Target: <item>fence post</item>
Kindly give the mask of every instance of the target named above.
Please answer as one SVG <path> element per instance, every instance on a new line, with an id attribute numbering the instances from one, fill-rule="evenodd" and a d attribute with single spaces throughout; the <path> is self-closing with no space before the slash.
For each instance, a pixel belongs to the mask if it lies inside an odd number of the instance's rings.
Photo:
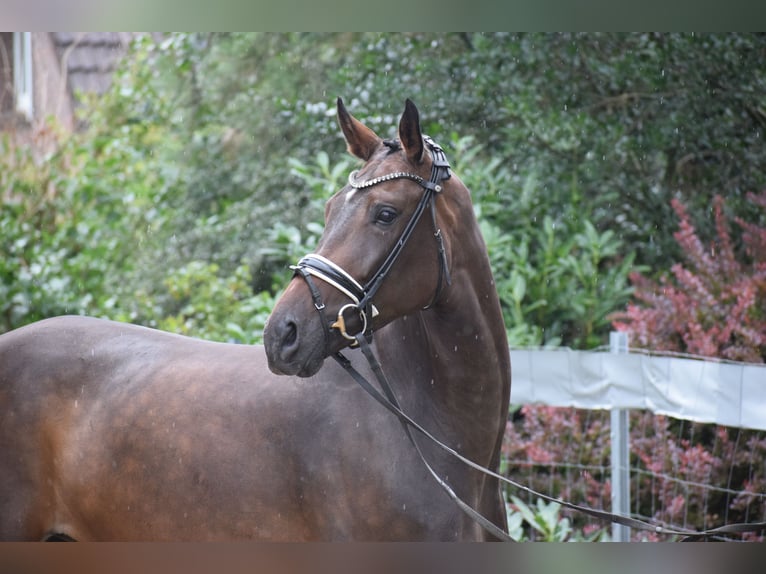
<path id="1" fill-rule="evenodd" d="M 610 433 L 611 445 L 611 505 L 612 513 L 625 516 L 630 516 L 630 463 L 628 409 L 612 408 L 611 413 L 611 429 Z M 610 352 L 616 354 L 628 352 L 628 334 L 624 332 L 614 332 L 610 332 Z M 630 542 L 630 527 L 614 523 L 612 527 L 612 541 L 617 542 Z"/>

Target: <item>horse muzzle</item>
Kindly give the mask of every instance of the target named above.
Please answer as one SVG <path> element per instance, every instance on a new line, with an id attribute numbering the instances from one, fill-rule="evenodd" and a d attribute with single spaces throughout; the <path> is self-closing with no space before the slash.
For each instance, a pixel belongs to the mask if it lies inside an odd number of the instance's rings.
<path id="1" fill-rule="evenodd" d="M 288 301 L 283 300 L 290 293 L 286 291 L 282 301 L 275 308 L 268 320 L 264 332 L 264 343 L 269 369 L 274 373 L 280 375 L 295 375 L 303 377 L 313 376 L 321 367 L 326 356 L 325 336 L 322 331 L 322 327 L 313 315 L 299 314 L 292 312 Z"/>

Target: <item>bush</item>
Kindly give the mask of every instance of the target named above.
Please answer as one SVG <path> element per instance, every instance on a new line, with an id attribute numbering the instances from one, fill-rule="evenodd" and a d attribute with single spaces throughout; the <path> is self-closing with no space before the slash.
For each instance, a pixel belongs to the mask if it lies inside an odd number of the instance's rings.
<path id="1" fill-rule="evenodd" d="M 244 263 L 251 270 L 253 290 L 274 292 L 275 276 L 286 277 L 286 262 L 280 252 L 285 234 L 301 234 L 298 243 L 311 243 L 328 189 L 318 189 L 289 165 L 314 165 L 322 152 L 338 167 L 346 158 L 333 114 L 335 96 L 344 96 L 353 112 L 385 136 L 390 136 L 407 95 L 423 109 L 423 128 L 443 144 L 456 143 L 450 155 L 476 195 L 514 344 L 564 344 L 587 348 L 604 341 L 609 311 L 622 308 L 630 291 L 624 278 L 631 261 L 662 268 L 676 247 L 665 230 L 672 217 L 668 196 L 684 196 L 693 214 L 709 203 L 712 189 L 726 189 L 732 213 L 744 217 L 744 190 L 766 184 L 762 141 L 763 75 L 756 72 L 765 37 L 752 34 L 378 34 L 218 34 L 167 34 L 159 44 L 146 37 L 137 42 L 117 73 L 112 90 L 87 107 L 87 130 L 70 149 L 80 148 L 73 166 L 54 159 L 58 186 L 69 186 L 73 200 L 92 207 L 104 221 L 89 228 L 86 252 L 96 243 L 106 250 L 102 270 L 73 282 L 91 283 L 86 294 L 50 297 L 74 309 L 99 309 L 84 299 L 119 305 L 140 290 L 163 302 L 167 276 L 196 260 L 217 264 L 219 277 L 232 274 Z M 40 314 L 30 308 L 29 320 L 58 310 L 39 301 Z M 45 265 L 62 282 L 72 279 L 53 270 L 58 264 Z M 33 174 L 37 188 L 44 189 L 43 174 Z"/>
<path id="2" fill-rule="evenodd" d="M 707 529 L 727 523 L 761 521 L 766 514 L 766 462 L 766 439 L 764 433 L 681 421 L 647 412 L 633 411 L 630 415 L 631 482 L 631 514 L 663 524 L 698 529 Z M 609 413 L 579 409 L 524 405 L 508 423 L 503 446 L 503 471 L 518 481 L 538 491 L 592 508 L 610 510 L 611 493 L 609 427 Z M 572 529 L 588 539 L 602 531 L 609 525 L 564 508 L 560 513 L 569 519 Z M 633 540 L 668 540 L 668 537 L 633 530 Z M 747 540 L 763 540 L 762 534 L 750 533 L 742 536 Z"/>
<path id="3" fill-rule="evenodd" d="M 503 177 L 494 202 L 506 212 L 487 216 L 500 236 L 512 235 L 518 224 L 543 226 L 545 215 L 564 237 L 554 239 L 560 247 L 586 228 L 582 216 L 601 235 L 610 230 L 623 257 L 635 252 L 636 263 L 662 267 L 675 253 L 673 240 L 665 232 L 673 218 L 668 198 L 681 193 L 695 213 L 709 205 L 713 189 L 726 189 L 734 212 L 742 215 L 744 191 L 766 185 L 764 148 L 762 144 L 765 77 L 757 72 L 766 37 L 752 34 L 521 34 L 491 33 L 198 34 L 171 34 L 160 46 L 142 45 L 121 89 L 129 93 L 131 103 L 120 106 L 131 121 L 164 125 L 173 143 L 165 156 L 182 166 L 183 193 L 165 198 L 171 209 L 155 247 L 165 265 L 180 267 L 190 259 L 214 261 L 227 273 L 243 262 L 269 276 L 280 268 L 276 261 L 259 261 L 256 249 L 268 245 L 272 220 L 294 229 L 321 218 L 309 185 L 284 169 L 287 157 L 309 164 L 323 151 L 336 161 L 345 154 L 333 117 L 335 96 L 344 96 L 351 111 L 384 136 L 391 135 L 405 97 L 412 97 L 423 110 L 423 129 L 444 144 L 456 134 L 472 136 Z M 597 299 L 625 304 L 625 295 L 601 291 L 592 286 L 580 304 L 581 325 L 571 329 L 572 319 L 539 310 L 533 325 L 516 327 L 521 341 L 594 345 L 603 315 Z M 528 221 L 509 208 L 526 187 L 541 201 Z M 559 272 L 546 267 L 533 264 L 534 274 L 555 281 Z M 530 287 L 528 275 L 512 279 L 517 294 Z M 622 258 L 609 256 L 599 262 L 600 271 L 622 263 Z M 143 266 L 158 288 L 162 271 Z M 546 237 L 526 243 L 532 258 Z M 527 300 L 546 294 L 543 288 Z M 619 292 L 625 285 L 610 281 Z M 173 250 L 166 247 L 174 236 Z"/>
<path id="4" fill-rule="evenodd" d="M 542 499 L 538 499 L 534 507 L 528 505 L 516 496 L 511 496 L 511 503 L 507 503 L 508 525 L 509 534 L 515 542 L 532 541 L 555 542 L 577 541 L 588 542 L 609 540 L 609 536 L 605 530 L 596 530 L 587 535 L 581 531 L 572 529 L 570 519 L 561 515 L 561 504 L 554 502 L 545 503 Z"/>
<path id="5" fill-rule="evenodd" d="M 56 136 L 53 153 L 41 158 L 36 156 L 30 148 L 16 146 L 6 137 L 0 146 L 0 186 L 3 190 L 3 209 L 0 213 L 0 232 L 3 236 L 4 252 L 0 262 L 0 330 L 8 330 L 45 317 L 66 313 L 104 315 L 120 301 L 119 275 L 130 275 L 133 270 L 133 246 L 139 246 L 156 213 L 146 207 L 146 189 L 157 183 L 148 166 L 137 161 L 129 146 L 123 146 L 117 137 L 109 141 L 76 135 L 71 137 Z"/>
<path id="6" fill-rule="evenodd" d="M 674 199 L 673 206 L 680 220 L 680 228 L 674 235 L 682 251 L 685 264 L 677 263 L 671 268 L 672 276 L 663 275 L 657 283 L 635 272 L 630 278 L 636 287 L 634 296 L 639 302 L 629 304 L 626 312 L 614 315 L 615 329 L 631 333 L 632 344 L 650 349 L 685 352 L 703 356 L 763 363 L 766 356 L 766 252 L 762 249 L 766 236 L 766 227 L 736 219 L 743 232 L 737 240 L 733 239 L 724 210 L 724 199 L 717 195 L 713 204 L 717 237 L 707 246 L 698 235 L 683 204 Z M 766 191 L 759 196 L 748 194 L 753 204 L 766 208 Z M 735 247 L 741 241 L 745 253 L 738 253 Z"/>
<path id="7" fill-rule="evenodd" d="M 142 291 L 137 292 L 129 306 L 130 312 L 123 311 L 114 314 L 115 319 L 133 322 L 140 316 L 142 324 L 167 331 L 216 341 L 252 344 L 261 342 L 266 321 L 277 298 L 266 291 L 255 293 L 252 288 L 252 278 L 249 268 L 245 265 L 240 266 L 233 274 L 222 274 L 217 264 L 193 261 L 183 267 L 171 271 L 165 281 L 166 291 L 159 300 Z"/>
<path id="8" fill-rule="evenodd" d="M 631 333 L 631 345 L 657 350 L 687 352 L 710 357 L 764 362 L 766 347 L 766 251 L 762 250 L 766 240 L 765 213 L 749 222 L 737 216 L 734 220 L 741 233 L 732 235 L 723 200 L 719 195 L 713 201 L 716 237 L 707 244 L 699 236 L 684 205 L 679 201 L 672 202 L 681 224 L 674 235 L 685 261 L 676 264 L 656 282 L 636 272 L 631 277 L 636 290 L 626 312 L 613 315 L 615 327 Z M 766 489 L 766 467 L 763 455 L 766 444 L 763 433 L 687 422 L 640 412 L 631 413 L 631 435 L 633 512 L 664 523 L 703 528 L 761 517 L 766 511 L 766 500 L 754 495 Z M 609 480 L 603 470 L 608 463 L 607 425 L 599 415 L 578 410 L 526 405 L 507 429 L 504 454 L 516 468 L 528 467 L 533 486 L 544 492 L 601 508 L 609 506 Z M 766 208 L 766 194 L 750 194 L 746 195 L 754 208 Z M 587 529 L 581 518 L 573 517 L 576 525 Z"/>
<path id="9" fill-rule="evenodd" d="M 552 214 L 547 196 L 536 178 L 530 177 L 519 190 L 515 190 L 512 175 L 499 158 L 493 157 L 472 138 L 453 138 L 450 154 L 456 172 L 472 192 L 474 205 L 487 246 L 506 323 L 511 346 L 567 345 L 578 348 L 591 348 L 603 343 L 610 327 L 608 314 L 626 303 L 631 291 L 628 285 L 628 275 L 633 266 L 634 254 L 625 254 L 625 245 L 612 230 L 598 231 L 593 221 L 594 215 L 587 203 L 583 203 L 576 188 L 572 188 L 566 203 L 562 203 L 556 212 Z"/>

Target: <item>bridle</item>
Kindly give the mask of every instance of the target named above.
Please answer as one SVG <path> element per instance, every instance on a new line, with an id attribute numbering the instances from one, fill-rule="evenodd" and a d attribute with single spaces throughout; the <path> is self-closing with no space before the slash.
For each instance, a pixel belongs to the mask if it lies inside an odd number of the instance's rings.
<path id="1" fill-rule="evenodd" d="M 323 326 L 326 350 L 328 348 L 331 330 L 337 329 L 344 338 L 351 341 L 349 347 L 360 347 L 382 390 L 375 388 L 351 363 L 340 351 L 332 356 L 370 396 L 399 419 L 407 436 L 426 468 L 437 483 L 463 512 L 500 540 L 513 541 L 507 533 L 460 498 L 443 478 L 439 476 L 426 459 L 413 435 L 413 430 L 462 463 L 499 481 L 549 502 L 553 502 L 596 518 L 621 524 L 630 528 L 661 534 L 678 536 L 685 540 L 698 540 L 723 535 L 766 530 L 766 522 L 730 524 L 704 531 L 696 531 L 668 528 L 631 517 L 619 515 L 578 505 L 543 494 L 479 465 L 443 443 L 403 411 L 370 345 L 372 337 L 372 319 L 379 313 L 372 300 L 410 238 L 424 211 L 430 207 L 434 232 L 438 247 L 439 271 L 437 286 L 431 301 L 424 309 L 431 308 L 439 298 L 445 282 L 451 283 L 442 235 L 436 220 L 435 197 L 443 191 L 442 182 L 451 177 L 450 166 L 442 149 L 427 136 L 422 136 L 433 161 L 429 180 L 408 172 L 395 172 L 362 182 L 356 181 L 357 171 L 350 173 L 348 183 L 353 189 L 362 190 L 396 179 L 409 179 L 419 184 L 425 191 L 398 240 L 386 258 L 369 280 L 363 286 L 336 263 L 318 254 L 308 254 L 291 268 L 306 281 Z M 314 276 L 345 294 L 352 302 L 341 307 L 334 322 L 328 322 L 321 294 L 313 280 Z M 362 329 L 353 335 L 347 332 L 344 313 L 349 309 L 357 311 L 362 322 Z"/>
<path id="2" fill-rule="evenodd" d="M 358 171 L 349 174 L 348 183 L 354 190 L 364 190 L 380 184 L 399 179 L 409 179 L 421 186 L 424 191 L 414 211 L 397 241 L 385 259 L 364 286 L 337 264 L 319 254 L 308 254 L 290 268 L 304 279 L 310 291 L 314 305 L 320 316 L 325 338 L 325 347 L 329 346 L 331 330 L 338 330 L 341 336 L 350 341 L 352 347 L 357 345 L 356 334 L 348 332 L 346 325 L 346 311 L 357 311 L 362 324 L 361 333 L 369 339 L 372 335 L 372 321 L 379 313 L 372 301 L 412 235 L 424 212 L 430 207 L 434 236 L 437 242 L 437 252 L 439 271 L 435 292 L 425 310 L 436 303 L 445 284 L 450 284 L 449 270 L 442 235 L 436 220 L 435 197 L 443 191 L 442 182 L 451 177 L 450 166 L 441 147 L 428 136 L 423 136 L 424 142 L 431 155 L 432 163 L 430 176 L 428 180 L 416 174 L 405 172 L 394 172 L 361 182 L 356 179 Z M 322 297 L 312 278 L 318 278 L 346 295 L 352 302 L 341 307 L 334 322 L 328 321 Z"/>

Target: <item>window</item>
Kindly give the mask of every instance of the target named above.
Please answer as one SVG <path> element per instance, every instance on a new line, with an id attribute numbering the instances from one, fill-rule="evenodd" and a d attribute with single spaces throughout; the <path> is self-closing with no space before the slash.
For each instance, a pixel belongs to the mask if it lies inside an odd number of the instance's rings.
<path id="1" fill-rule="evenodd" d="M 32 67 L 31 33 L 27 32 L 15 33 L 13 38 L 14 42 L 13 51 L 14 61 L 13 65 L 16 106 L 16 110 L 21 113 L 28 119 L 32 119 L 33 115 L 33 104 Z"/>
<path id="2" fill-rule="evenodd" d="M 0 33 L 0 114 L 17 113 L 28 119 L 32 119 L 34 110 L 31 33 L 27 32 L 10 32 L 8 33 Z"/>

